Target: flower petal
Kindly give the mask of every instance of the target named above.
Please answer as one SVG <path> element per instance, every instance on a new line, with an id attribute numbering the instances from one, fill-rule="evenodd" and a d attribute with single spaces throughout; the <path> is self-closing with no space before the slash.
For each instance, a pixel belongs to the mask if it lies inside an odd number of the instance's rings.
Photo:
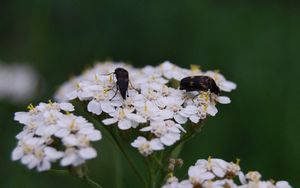
<path id="1" fill-rule="evenodd" d="M 107 118 L 109 119 L 104 119 L 102 122 L 106 125 L 110 125 L 116 123 L 118 120 L 115 118 Z"/>
<path id="2" fill-rule="evenodd" d="M 96 157 L 97 155 L 97 153 L 95 149 L 90 147 L 82 149 L 80 149 L 79 153 L 80 157 L 84 158 L 85 159 L 91 159 Z"/>
<path id="3" fill-rule="evenodd" d="M 121 130 L 125 130 L 130 129 L 132 125 L 130 120 L 124 119 L 122 121 L 121 119 L 118 123 L 118 126 Z"/>

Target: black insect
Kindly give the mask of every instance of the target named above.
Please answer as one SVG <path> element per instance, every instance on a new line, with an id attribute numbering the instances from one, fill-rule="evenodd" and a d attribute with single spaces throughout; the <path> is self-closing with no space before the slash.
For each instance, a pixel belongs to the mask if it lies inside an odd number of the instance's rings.
<path id="1" fill-rule="evenodd" d="M 115 94 L 112 98 L 114 98 L 116 95 L 119 90 L 120 92 L 120 93 L 123 99 L 125 100 L 127 96 L 128 87 L 129 83 L 129 75 L 128 71 L 123 68 L 116 68 L 114 72 L 115 75 L 117 80 L 116 82 L 117 90 Z"/>
<path id="2" fill-rule="evenodd" d="M 191 77 L 187 77 L 183 78 L 180 82 L 180 89 L 182 90 L 186 90 L 187 92 L 194 91 L 209 91 L 219 96 L 220 90 L 219 88 L 213 79 L 207 76 L 193 76 Z"/>

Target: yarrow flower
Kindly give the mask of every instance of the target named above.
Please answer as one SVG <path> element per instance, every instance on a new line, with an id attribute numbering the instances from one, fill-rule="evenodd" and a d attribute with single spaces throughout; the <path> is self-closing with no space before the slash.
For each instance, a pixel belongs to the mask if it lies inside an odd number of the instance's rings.
<path id="1" fill-rule="evenodd" d="M 208 160 L 202 159 L 198 160 L 195 165 L 189 167 L 188 172 L 188 179 L 180 181 L 173 175 L 167 179 L 166 184 L 161 187 L 164 188 L 191 188 L 195 187 L 214 188 L 228 188 L 226 187 L 235 188 L 292 188 L 287 181 L 280 181 L 276 182 L 272 180 L 266 181 L 261 180 L 261 174 L 256 171 L 251 171 L 244 175 L 239 165 L 239 159 L 236 163 L 232 162 L 228 162 L 221 159 L 213 158 L 209 157 Z"/>
<path id="2" fill-rule="evenodd" d="M 175 156 L 184 142 L 196 134 L 201 128 L 202 121 L 210 116 L 215 116 L 218 112 L 217 103 L 228 104 L 232 101 L 226 96 L 222 96 L 223 92 L 230 92 L 236 88 L 236 84 L 228 80 L 218 71 L 202 71 L 197 65 L 192 65 L 190 69 L 181 68 L 167 61 L 157 66 L 146 66 L 142 68 L 135 68 L 123 63 L 99 63 L 63 84 L 57 92 L 55 98 L 58 102 L 41 103 L 36 106 L 28 105 L 28 112 L 15 112 L 15 120 L 24 125 L 22 131 L 15 136 L 18 142 L 11 156 L 14 161 L 19 160 L 30 169 L 36 168 L 39 172 L 49 170 L 53 164 L 57 162 L 63 167 L 71 167 L 77 176 L 96 186 L 95 182 L 88 177 L 85 162 L 96 157 L 98 153 L 91 143 L 102 139 L 101 133 L 98 129 L 102 128 L 109 134 L 139 178 L 151 187 L 162 185 L 162 181 L 166 181 L 162 188 L 292 188 L 287 181 L 262 181 L 260 172 L 254 171 L 243 174 L 238 162 L 229 162 L 216 158 L 200 159 L 193 165 L 189 167 L 186 180 L 179 180 L 175 175 L 175 169 L 182 166 L 184 160 L 169 158 Z M 144 177 L 124 149 L 122 141 L 127 141 L 134 148 L 145 158 L 145 164 L 149 173 L 149 182 L 145 181 Z M 77 111 L 88 117 L 97 127 L 88 121 L 84 117 L 75 115 L 73 103 L 83 110 Z M 163 163 L 169 159 L 168 167 Z"/>
<path id="3" fill-rule="evenodd" d="M 118 129 L 125 130 L 135 129 L 141 132 L 137 138 L 134 137 L 131 145 L 139 150 L 142 155 L 147 156 L 157 149 L 149 147 L 149 151 L 145 149 L 145 144 L 154 143 L 161 146 L 171 146 L 181 139 L 182 134 L 184 134 L 188 128 L 187 122 L 197 124 L 209 116 L 215 116 L 218 111 L 216 107 L 217 103 L 228 104 L 231 100 L 225 96 L 220 96 L 209 91 L 202 91 L 188 92 L 179 89 L 179 83 L 182 78 L 190 76 L 209 76 L 214 79 L 221 91 L 229 92 L 235 89 L 236 85 L 232 82 L 226 80 L 223 75 L 216 71 L 209 71 L 203 72 L 196 65 L 189 69 L 181 68 L 167 61 L 157 66 L 147 66 L 143 68 L 134 68 L 125 64 L 108 62 L 96 64 L 93 68 L 84 71 L 84 73 L 63 84 L 56 94 L 56 100 L 60 102 L 67 102 L 76 99 L 84 102 L 87 106 L 87 110 L 101 119 L 104 125 L 117 125 Z M 129 75 L 129 82 L 126 99 L 124 100 L 118 91 L 116 82 L 117 78 L 113 74 L 116 68 L 122 68 L 128 71 Z M 140 139 L 145 136 L 147 132 L 149 140 Z M 166 147 L 158 147 L 162 149 Z"/>
<path id="4" fill-rule="evenodd" d="M 38 171 L 43 171 L 51 169 L 51 163 L 60 160 L 60 166 L 77 166 L 84 163 L 84 162 L 97 156 L 96 150 L 91 146 L 90 142 L 101 140 L 101 135 L 100 131 L 96 130 L 93 125 L 84 118 L 80 116 L 77 116 L 71 113 L 74 109 L 73 105 L 69 103 L 54 103 L 50 101 L 49 103 L 41 103 L 35 107 L 32 105 L 28 105 L 29 112 L 19 112 L 15 113 L 15 120 L 24 125 L 23 129 L 16 137 L 18 141 L 17 147 L 12 151 L 12 160 L 19 160 L 30 169 L 35 168 L 36 167 Z"/>

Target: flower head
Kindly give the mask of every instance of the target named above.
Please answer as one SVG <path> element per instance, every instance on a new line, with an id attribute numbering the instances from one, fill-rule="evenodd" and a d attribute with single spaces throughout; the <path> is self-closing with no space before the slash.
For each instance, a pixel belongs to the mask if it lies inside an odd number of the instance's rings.
<path id="1" fill-rule="evenodd" d="M 100 131 L 96 130 L 93 125 L 84 118 L 71 113 L 74 109 L 73 105 L 69 103 L 54 103 L 50 101 L 49 103 L 41 103 L 35 107 L 32 105 L 28 106 L 29 112 L 19 112 L 15 113 L 15 120 L 25 125 L 22 131 L 17 135 L 18 143 L 17 147 L 12 151 L 12 160 L 21 160 L 22 163 L 31 169 L 36 167 L 38 171 L 43 171 L 51 169 L 51 163 L 61 159 L 60 164 L 63 166 L 70 166 L 68 165 L 76 166 L 82 164 L 87 160 L 96 157 L 97 154 L 95 149 L 91 147 L 90 142 L 101 140 L 101 135 Z"/>
<path id="2" fill-rule="evenodd" d="M 122 63 L 115 63 L 109 62 L 96 64 L 93 68 L 87 70 L 82 74 L 74 78 L 62 86 L 57 93 L 56 98 L 60 101 L 78 99 L 87 103 L 87 110 L 95 115 L 99 116 L 105 114 L 102 120 L 103 124 L 108 125 L 115 125 L 121 130 L 128 130 L 136 128 L 141 131 L 141 136 L 146 132 L 155 140 L 166 146 L 171 146 L 181 139 L 181 135 L 185 133 L 183 125 L 189 121 L 196 124 L 208 116 L 215 116 L 218 111 L 216 107 L 217 103 L 227 104 L 230 103 L 230 98 L 223 96 L 219 96 L 209 91 L 203 91 L 187 92 L 178 88 L 178 84 L 181 79 L 188 76 L 203 75 L 209 76 L 214 79 L 221 90 L 228 92 L 236 88 L 235 84 L 227 80 L 220 73 L 213 71 L 202 72 L 198 66 L 194 66 L 190 69 L 181 68 L 167 61 L 158 66 L 148 66 L 138 69 Z M 110 73 L 114 73 L 115 69 L 120 67 L 127 70 L 129 74 L 129 84 L 125 87 L 127 94 L 126 100 L 121 97 L 115 75 Z"/>

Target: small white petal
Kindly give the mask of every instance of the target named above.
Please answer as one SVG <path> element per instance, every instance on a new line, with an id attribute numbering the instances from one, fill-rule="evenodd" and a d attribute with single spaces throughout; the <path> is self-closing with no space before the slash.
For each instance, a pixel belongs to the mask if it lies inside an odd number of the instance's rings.
<path id="1" fill-rule="evenodd" d="M 102 101 L 101 103 L 101 107 L 103 111 L 107 113 L 111 113 L 115 111 L 115 109 L 110 102 L 106 101 Z"/>
<path id="2" fill-rule="evenodd" d="M 34 156 L 31 154 L 29 155 L 27 155 L 23 156 L 21 160 L 22 164 L 28 164 L 32 161 L 34 160 Z"/>
<path id="3" fill-rule="evenodd" d="M 194 116 L 190 116 L 189 119 L 194 123 L 198 123 L 200 119 L 200 117 L 196 115 L 192 115 Z"/>
<path id="4" fill-rule="evenodd" d="M 74 106 L 70 103 L 60 103 L 59 105 L 62 110 L 67 111 L 69 112 L 74 111 Z"/>
<path id="5" fill-rule="evenodd" d="M 69 136 L 63 138 L 63 141 L 65 145 L 70 146 L 75 146 L 79 144 L 79 142 L 77 138 L 73 135 L 69 135 Z"/>
<path id="6" fill-rule="evenodd" d="M 207 108 L 207 113 L 212 116 L 215 116 L 216 115 L 218 111 L 216 107 L 213 105 L 209 105 Z"/>
<path id="7" fill-rule="evenodd" d="M 131 144 L 132 146 L 136 148 L 140 147 L 141 144 L 145 142 L 147 142 L 147 141 L 144 137 L 140 136 L 138 136 Z"/>
<path id="8" fill-rule="evenodd" d="M 183 109 L 183 113 L 189 116 L 197 113 L 197 107 L 193 105 L 189 105 Z"/>
<path id="9" fill-rule="evenodd" d="M 276 184 L 276 188 L 292 188 L 287 181 L 278 181 Z"/>
<path id="10" fill-rule="evenodd" d="M 180 139 L 180 134 L 166 134 L 160 138 L 161 141 L 164 145 L 169 146 L 173 145 L 176 141 Z"/>
<path id="11" fill-rule="evenodd" d="M 87 110 L 90 112 L 95 113 L 93 114 L 100 115 L 102 113 L 101 104 L 98 102 L 94 100 L 93 100 L 89 102 L 87 106 Z"/>
<path id="12" fill-rule="evenodd" d="M 217 99 L 218 102 L 222 104 L 229 104 L 231 101 L 229 97 L 223 96 L 219 96 Z"/>
<path id="13" fill-rule="evenodd" d="M 132 124 L 130 120 L 124 119 L 122 121 L 121 119 L 118 123 L 118 127 L 122 130 L 126 130 L 131 128 Z"/>
<path id="14" fill-rule="evenodd" d="M 178 114 L 177 114 L 173 116 L 175 117 L 174 118 L 177 123 L 181 124 L 185 124 L 186 123 L 188 119 L 187 118 L 182 116 Z"/>
<path id="15" fill-rule="evenodd" d="M 39 166 L 37 168 L 38 171 L 40 172 L 48 170 L 51 168 L 51 163 L 49 161 L 45 160 L 43 160 Z"/>
<path id="16" fill-rule="evenodd" d="M 91 159 L 96 157 L 97 155 L 97 153 L 95 149 L 90 147 L 87 148 L 81 149 L 80 148 L 79 154 L 82 158 L 87 159 Z"/>
<path id="17" fill-rule="evenodd" d="M 44 150 L 44 151 L 48 158 L 49 157 L 51 159 L 58 159 L 62 157 L 63 157 L 64 153 L 63 155 L 63 152 L 59 152 L 55 149 L 51 147 L 46 147 Z"/>
<path id="18" fill-rule="evenodd" d="M 161 150 L 165 147 L 163 145 L 159 139 L 152 139 L 150 142 L 151 148 L 154 150 Z"/>
<path id="19" fill-rule="evenodd" d="M 13 161 L 21 159 L 24 154 L 23 149 L 20 147 L 18 147 L 14 149 L 12 153 L 12 160 L 15 160 Z"/>
<path id="20" fill-rule="evenodd" d="M 236 89 L 237 85 L 236 87 L 236 84 L 230 81 L 224 81 L 220 83 L 219 84 L 220 89 L 224 91 L 229 92 L 235 89 Z"/>
<path id="21" fill-rule="evenodd" d="M 243 185 L 248 183 L 247 182 L 247 181 L 245 176 L 243 172 L 239 172 L 238 175 L 239 179 L 242 185 L 243 183 Z"/>
<path id="22" fill-rule="evenodd" d="M 92 134 L 89 134 L 89 137 L 90 141 L 97 141 L 103 138 L 102 137 L 102 136 L 100 131 L 96 130 L 94 130 Z"/>
<path id="23" fill-rule="evenodd" d="M 131 113 L 130 113 L 126 115 L 128 116 L 127 117 L 132 120 L 139 123 L 146 123 L 147 122 L 146 119 L 139 115 Z"/>
<path id="24" fill-rule="evenodd" d="M 115 118 L 109 118 L 102 121 L 105 125 L 110 125 L 116 123 L 118 120 Z"/>
<path id="25" fill-rule="evenodd" d="M 216 177 L 215 176 L 214 174 L 210 172 L 205 172 L 207 173 L 204 173 L 200 176 L 202 180 L 210 180 Z"/>
<path id="26" fill-rule="evenodd" d="M 145 127 L 141 129 L 140 130 L 140 131 L 145 132 L 153 130 L 152 129 L 152 127 L 150 126 L 146 126 L 148 127 Z"/>
<path id="27" fill-rule="evenodd" d="M 68 166 L 75 162 L 77 158 L 76 154 L 74 153 L 72 154 L 70 154 L 64 157 L 60 162 L 61 166 Z"/>
<path id="28" fill-rule="evenodd" d="M 60 138 L 67 137 L 65 136 L 69 135 L 70 131 L 67 129 L 63 128 L 61 129 L 56 132 L 55 133 L 54 135 Z"/>

